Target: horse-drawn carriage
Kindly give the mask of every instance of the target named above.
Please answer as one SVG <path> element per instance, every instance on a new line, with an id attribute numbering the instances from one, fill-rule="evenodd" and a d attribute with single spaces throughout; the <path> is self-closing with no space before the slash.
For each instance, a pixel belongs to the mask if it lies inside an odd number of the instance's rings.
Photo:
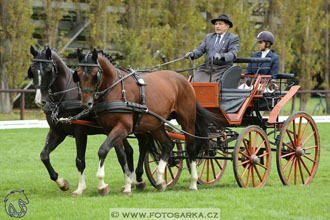
<path id="1" fill-rule="evenodd" d="M 176 183 L 182 170 L 184 160 L 186 159 L 188 168 L 191 173 L 191 182 L 190 189 L 197 189 L 196 182 L 203 184 L 215 184 L 222 178 L 228 160 L 232 160 L 235 177 L 240 187 L 261 187 L 268 181 L 271 165 L 271 151 L 276 151 L 276 160 L 278 172 L 283 185 L 299 184 L 306 185 L 310 184 L 316 172 L 320 154 L 320 144 L 318 131 L 315 123 L 311 116 L 304 112 L 293 113 L 284 121 L 279 121 L 279 114 L 285 103 L 293 97 L 300 87 L 283 81 L 294 76 L 290 74 L 278 74 L 279 91 L 275 89 L 268 75 L 241 75 L 241 66 L 233 66 L 226 71 L 219 83 L 191 83 L 180 75 L 171 71 L 163 71 L 145 74 L 142 78 L 133 70 L 127 71 L 114 67 L 108 57 L 95 50 L 85 55 L 80 54 L 79 66 L 72 78 L 79 82 L 82 94 L 82 103 L 89 111 L 94 111 L 99 118 L 98 122 L 86 120 L 70 119 L 69 123 L 85 126 L 102 127 L 108 137 L 99 150 L 100 163 L 97 175 L 99 180 L 99 194 L 106 194 L 108 190 L 104 180 L 104 162 L 106 155 L 111 148 L 132 132 L 139 134 L 149 131 L 155 138 L 154 142 L 161 153 L 146 153 L 144 163 L 147 176 L 153 186 L 161 190 Z M 57 70 L 63 63 L 51 50 L 44 52 L 31 52 L 35 57 L 34 62 L 40 70 L 29 73 L 39 87 L 49 91 L 60 74 Z M 72 74 L 67 70 L 62 76 L 65 80 L 56 93 L 59 101 L 51 111 L 48 121 L 57 119 L 61 102 L 67 97 L 63 94 L 72 92 L 77 87 L 71 87 Z M 68 190 L 68 184 L 64 179 L 60 179 L 50 164 L 48 155 L 59 143 L 47 147 L 47 141 L 42 154 L 42 159 L 50 173 L 51 178 L 63 189 Z M 130 159 L 125 159 L 124 152 L 116 150 L 125 174 L 125 190 L 130 194 L 132 167 L 126 166 Z M 78 188 L 75 192 L 78 196 L 86 188 L 83 175 L 84 162 L 77 151 L 77 167 L 80 172 L 80 180 Z M 237 58 L 236 63 L 253 62 L 267 62 L 267 59 Z M 42 81 L 44 64 L 49 64 L 50 79 Z M 238 88 L 240 83 L 244 83 L 248 78 L 251 84 L 248 88 Z M 182 128 L 175 127 L 168 119 L 176 118 Z M 194 139 L 201 140 L 198 153 L 194 146 Z M 206 126 L 190 128 L 198 123 L 205 124 L 207 120 Z M 281 90 L 285 85 L 289 85 L 289 91 Z M 270 113 L 267 117 L 263 117 L 261 111 Z M 217 116 L 223 124 L 216 123 Z M 43 152 L 49 153 L 43 159 Z M 76 136 L 77 150 L 79 141 Z M 202 107 L 195 102 L 196 98 Z M 42 82 L 48 85 L 42 87 Z M 96 99 L 102 101 L 93 103 Z M 70 127 L 77 130 L 82 128 Z M 65 117 L 71 116 L 68 112 Z M 85 131 L 84 135 L 91 134 Z M 110 97 L 117 93 L 115 97 Z"/>

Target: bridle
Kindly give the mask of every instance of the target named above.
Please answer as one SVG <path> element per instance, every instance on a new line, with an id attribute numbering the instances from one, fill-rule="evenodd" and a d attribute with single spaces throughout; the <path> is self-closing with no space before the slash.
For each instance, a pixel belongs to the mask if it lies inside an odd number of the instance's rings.
<path id="1" fill-rule="evenodd" d="M 44 63 L 51 63 L 52 65 L 52 78 L 50 84 L 45 86 L 40 85 L 35 85 L 36 90 L 37 89 L 44 90 L 50 90 L 51 87 L 55 81 L 56 78 L 58 74 L 56 66 L 53 60 L 43 59 L 33 59 L 32 62 L 35 63 L 39 63 L 39 71 L 41 72 L 38 72 L 38 81 L 40 80 L 41 75 L 44 75 L 44 73 L 42 65 Z M 38 84 L 42 83 L 40 82 L 38 82 Z"/>
<path id="2" fill-rule="evenodd" d="M 101 84 L 101 73 L 103 73 L 103 71 L 99 64 L 81 63 L 79 63 L 78 66 L 82 68 L 83 68 L 84 76 L 84 80 L 87 81 L 88 79 L 88 74 L 92 71 L 94 67 L 98 67 L 98 71 L 96 75 L 97 79 L 96 89 L 86 89 L 88 88 L 81 89 L 81 92 L 84 93 L 94 93 L 98 91 Z M 88 72 L 88 68 L 93 68 L 91 69 Z"/>

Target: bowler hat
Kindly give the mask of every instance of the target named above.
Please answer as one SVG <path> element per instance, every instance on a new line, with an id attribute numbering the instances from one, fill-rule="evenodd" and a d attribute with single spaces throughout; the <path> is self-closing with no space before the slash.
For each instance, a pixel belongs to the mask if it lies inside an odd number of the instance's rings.
<path id="1" fill-rule="evenodd" d="M 215 24 L 215 22 L 219 20 L 223 21 L 229 25 L 231 29 L 232 26 L 233 28 L 233 23 L 231 22 L 226 14 L 221 14 L 220 16 L 216 18 L 211 20 L 211 23 L 214 24 Z"/>

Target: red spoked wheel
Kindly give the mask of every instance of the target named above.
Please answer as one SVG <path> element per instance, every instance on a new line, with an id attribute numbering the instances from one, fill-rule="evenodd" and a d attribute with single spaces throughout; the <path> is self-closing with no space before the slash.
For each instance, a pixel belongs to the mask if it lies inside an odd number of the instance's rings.
<path id="1" fill-rule="evenodd" d="M 237 140 L 233 153 L 233 165 L 235 177 L 237 182 L 240 187 L 261 187 L 265 185 L 268 179 L 270 173 L 271 163 L 271 150 L 267 136 L 263 130 L 258 126 L 253 125 L 245 128 L 240 134 Z"/>
<path id="2" fill-rule="evenodd" d="M 183 159 L 179 159 L 175 157 L 181 156 L 183 155 L 182 142 L 179 140 L 173 140 L 175 145 L 172 151 L 165 169 L 164 175 L 163 177 L 168 187 L 174 186 L 178 180 L 182 171 Z M 151 184 L 157 189 L 156 185 L 157 173 L 156 173 L 160 159 L 160 157 L 159 156 L 155 158 L 149 153 L 147 153 L 144 161 L 144 165 L 146 173 L 147 176 Z M 158 149 L 162 149 L 160 145 L 156 140 L 155 143 L 158 147 Z"/>
<path id="3" fill-rule="evenodd" d="M 226 146 L 224 149 L 219 149 L 217 139 L 213 139 L 209 141 L 209 149 L 203 150 L 201 154 L 202 159 L 198 159 L 196 160 L 196 164 L 198 179 L 198 184 L 208 184 L 210 185 L 218 183 L 222 177 L 224 173 L 227 164 L 227 160 L 220 157 L 227 157 L 227 150 Z M 187 166 L 190 173 L 190 167 L 189 160 L 187 160 Z"/>
<path id="4" fill-rule="evenodd" d="M 320 151 L 320 145 L 319 134 L 315 123 L 311 116 L 304 112 L 296 112 L 289 116 L 289 117 L 285 122 L 281 130 L 278 142 L 276 159 L 278 172 L 281 180 L 284 185 L 306 185 L 310 184 L 315 175 L 319 163 Z"/>

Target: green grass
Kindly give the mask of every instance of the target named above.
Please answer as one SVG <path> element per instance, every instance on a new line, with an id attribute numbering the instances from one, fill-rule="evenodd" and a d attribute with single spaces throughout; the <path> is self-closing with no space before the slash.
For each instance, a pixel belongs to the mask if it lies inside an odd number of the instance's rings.
<path id="1" fill-rule="evenodd" d="M 221 219 L 330 219 L 330 192 L 329 188 L 330 178 L 330 140 L 328 136 L 330 128 L 330 124 L 318 124 L 321 140 L 321 155 L 318 170 L 314 179 L 310 186 L 294 186 L 286 187 L 282 185 L 277 173 L 275 159 L 275 153 L 272 154 L 273 159 L 270 177 L 265 187 L 244 189 L 238 187 L 233 174 L 232 163 L 228 161 L 227 169 L 223 177 L 218 184 L 212 186 L 198 185 L 199 190 L 194 192 L 188 190 L 190 179 L 185 165 L 177 185 L 162 192 L 157 192 L 144 176 L 147 183 L 146 190 L 142 192 L 132 189 L 133 195 L 128 197 L 122 194 L 120 188 L 124 183 L 124 178 L 113 149 L 109 152 L 106 162 L 106 175 L 105 182 L 109 184 L 111 192 L 107 197 L 97 197 L 97 181 L 96 174 L 98 162 L 97 151 L 106 136 L 89 136 L 86 157 L 86 168 L 85 172 L 87 188 L 82 197 L 72 198 L 71 193 L 76 189 L 78 182 L 78 173 L 75 166 L 75 146 L 73 138 L 67 138 L 51 155 L 52 164 L 59 175 L 70 182 L 71 188 L 66 193 L 59 190 L 56 184 L 49 179 L 49 175 L 41 161 L 39 155 L 43 147 L 48 129 L 26 129 L 0 130 L 0 199 L 4 199 L 10 191 L 24 189 L 30 201 L 27 214 L 23 219 L 109 219 L 109 208 L 221 208 Z M 0 208 L 0 219 L 13 219 L 6 215 L 3 202 Z M 135 160 L 137 160 L 137 151 L 135 140 L 130 143 L 135 146 Z"/>

